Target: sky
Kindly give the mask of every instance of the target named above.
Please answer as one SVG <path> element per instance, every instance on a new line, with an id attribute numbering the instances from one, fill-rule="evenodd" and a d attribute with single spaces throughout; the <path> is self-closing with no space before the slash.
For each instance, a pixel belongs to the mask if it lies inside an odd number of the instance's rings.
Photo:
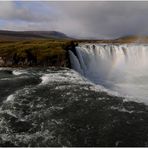
<path id="1" fill-rule="evenodd" d="M 88 1 L 72 1 L 39 1 L 0 1 L 0 30 L 29 31 L 27 30 L 44 31 L 49 31 L 53 30 L 62 32 L 70 36 L 78 38 L 85 38 L 106 39 L 117 38 L 122 36 L 133 35 L 148 35 L 148 1 L 143 2 L 113 1 L 115 2 L 107 1 L 96 1 L 92 2 Z"/>

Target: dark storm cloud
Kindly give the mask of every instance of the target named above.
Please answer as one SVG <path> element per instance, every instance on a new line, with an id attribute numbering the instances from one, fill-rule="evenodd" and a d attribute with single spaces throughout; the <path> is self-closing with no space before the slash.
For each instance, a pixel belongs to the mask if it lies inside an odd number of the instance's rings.
<path id="1" fill-rule="evenodd" d="M 20 1 L 18 6 L 16 2 L 10 2 L 6 4 L 5 1 L 5 9 L 0 9 L 0 19 L 5 19 L 10 20 L 9 24 L 6 24 L 6 29 L 21 30 L 39 30 L 37 29 L 44 30 L 56 30 L 61 31 L 73 36 L 80 37 L 108 38 L 115 38 L 121 36 L 129 35 L 134 34 L 141 34 L 148 35 L 148 2 L 101 2 L 96 2 L 21 2 Z M 17 20 L 17 24 L 16 21 L 13 20 Z M 2 4 L 0 7 L 1 8 Z"/>

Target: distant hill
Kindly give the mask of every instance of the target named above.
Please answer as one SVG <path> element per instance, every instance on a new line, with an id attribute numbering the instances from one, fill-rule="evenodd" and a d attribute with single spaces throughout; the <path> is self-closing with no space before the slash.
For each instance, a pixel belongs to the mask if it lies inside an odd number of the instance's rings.
<path id="1" fill-rule="evenodd" d="M 14 31 L 0 30 L 0 40 L 20 40 L 24 39 L 22 40 L 27 39 L 70 39 L 70 37 L 69 37 L 65 34 L 60 32 L 54 31 Z"/>
<path id="2" fill-rule="evenodd" d="M 141 36 L 143 35 L 129 35 L 131 36 L 126 36 L 115 39 L 114 42 L 125 43 L 148 43 L 148 36 L 143 36 L 145 35 Z"/>
<path id="3" fill-rule="evenodd" d="M 33 39 L 31 40 L 42 39 L 71 39 L 76 41 L 77 42 L 89 42 L 96 43 L 94 42 L 101 43 L 148 43 L 148 36 L 137 35 L 133 35 L 125 36 L 114 39 L 105 39 L 107 40 L 101 39 L 75 39 L 71 37 L 70 37 L 65 34 L 61 32 L 55 31 L 14 31 L 0 30 L 0 41 L 4 41 L 19 40 L 28 40 Z"/>
<path id="4" fill-rule="evenodd" d="M 144 36 L 140 35 L 142 36 L 138 35 L 131 35 L 129 36 L 125 36 L 114 39 L 97 39 L 99 40 L 95 39 L 96 40 L 90 39 L 78 39 L 77 42 L 84 43 L 89 43 L 87 42 L 92 43 L 115 43 L 119 44 L 130 43 L 148 43 L 148 36 Z"/>

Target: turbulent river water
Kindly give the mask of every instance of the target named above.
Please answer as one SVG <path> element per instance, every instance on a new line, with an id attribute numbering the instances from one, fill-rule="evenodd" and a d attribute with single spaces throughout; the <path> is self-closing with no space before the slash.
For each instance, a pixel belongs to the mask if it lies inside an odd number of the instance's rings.
<path id="1" fill-rule="evenodd" d="M 135 63 L 134 67 L 130 67 L 130 63 L 127 62 L 129 66 L 125 67 L 124 57 L 121 53 L 116 56 L 114 68 L 112 66 L 112 61 L 111 56 L 106 56 L 106 54 L 111 54 L 111 51 L 103 50 L 104 46 L 98 46 L 92 47 L 84 45 L 82 47 L 78 47 L 77 50 L 78 58 L 73 54 L 71 52 L 71 58 L 74 70 L 66 68 L 56 68 L 52 67 L 40 68 L 0 68 L 0 146 L 80 146 L 148 146 L 148 106 L 144 99 L 136 99 L 140 97 L 142 98 L 147 96 L 146 90 L 144 95 L 141 97 L 142 89 L 138 92 L 135 90 L 135 96 L 132 91 L 132 97 L 125 96 L 124 93 L 129 95 L 128 91 L 121 91 L 125 87 L 119 87 L 119 82 L 124 85 L 133 83 L 133 81 L 125 82 L 130 79 L 121 74 L 124 72 L 132 72 L 131 68 L 137 67 L 142 69 L 142 67 Z M 95 53 L 99 48 L 101 57 L 100 58 L 96 57 Z M 119 47 L 114 46 L 113 50 L 117 52 Z M 144 72 L 145 76 L 145 80 L 142 84 L 146 85 L 146 72 Z M 146 55 L 146 51 L 144 48 L 142 54 Z M 118 61 L 122 60 L 122 68 Z M 136 75 L 140 75 L 138 69 Z M 137 83 L 141 82 L 141 80 L 137 79 Z M 132 88 L 139 90 L 137 85 L 136 88 Z M 101 63 L 105 61 L 104 66 Z M 106 47 L 110 50 L 110 46 Z M 133 77 L 135 79 L 136 72 Z M 116 86 L 112 86 L 115 82 Z M 110 70 L 110 75 L 107 74 Z M 147 64 L 146 62 L 138 60 Z"/>

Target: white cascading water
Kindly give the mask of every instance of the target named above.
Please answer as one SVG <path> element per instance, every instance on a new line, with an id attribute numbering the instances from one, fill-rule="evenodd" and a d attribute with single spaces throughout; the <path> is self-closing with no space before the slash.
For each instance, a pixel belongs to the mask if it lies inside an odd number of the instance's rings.
<path id="1" fill-rule="evenodd" d="M 94 44 L 96 45 L 88 44 L 84 44 L 76 48 L 77 56 L 77 58 L 70 50 L 70 56 L 72 68 L 77 71 L 96 84 L 99 84 L 104 86 L 110 89 L 118 92 L 123 95 L 133 96 L 137 98 L 142 98 L 146 99 L 148 96 L 148 45 L 139 45 L 133 44 L 125 45 L 127 44 L 122 45 L 100 44 Z"/>

